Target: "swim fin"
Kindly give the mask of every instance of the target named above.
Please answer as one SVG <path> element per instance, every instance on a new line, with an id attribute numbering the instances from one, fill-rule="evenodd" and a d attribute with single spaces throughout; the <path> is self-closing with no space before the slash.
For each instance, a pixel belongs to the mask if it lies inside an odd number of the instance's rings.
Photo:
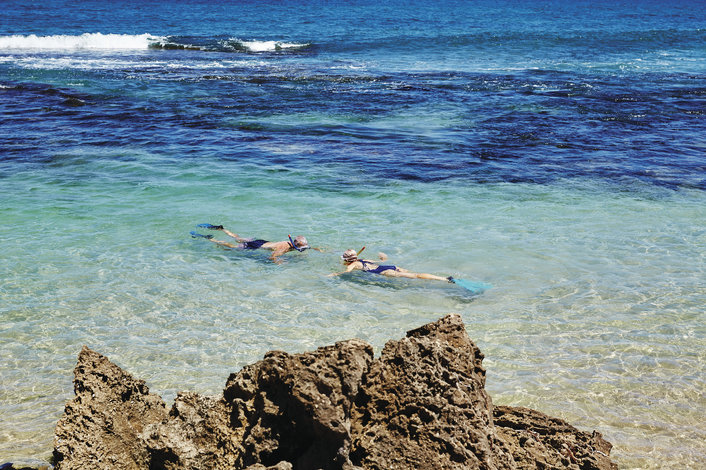
<path id="1" fill-rule="evenodd" d="M 190 233 L 193 239 L 194 238 L 199 238 L 199 237 L 208 239 L 212 239 L 213 237 L 213 235 L 206 235 L 200 234 L 194 231 L 191 231 Z"/>
<path id="2" fill-rule="evenodd" d="M 221 225 L 214 225 L 206 223 L 201 223 L 203 224 L 198 224 L 197 227 L 208 228 L 206 229 L 217 230 L 222 230 L 224 227 Z"/>
<path id="3" fill-rule="evenodd" d="M 449 282 L 453 283 L 475 294 L 479 294 L 493 287 L 491 285 L 486 283 L 475 281 L 460 279 L 449 277 Z"/>

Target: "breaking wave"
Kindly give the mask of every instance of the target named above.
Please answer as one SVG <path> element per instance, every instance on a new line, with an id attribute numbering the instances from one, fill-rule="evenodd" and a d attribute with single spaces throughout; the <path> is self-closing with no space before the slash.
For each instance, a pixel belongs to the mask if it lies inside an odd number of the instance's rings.
<path id="1" fill-rule="evenodd" d="M 181 49 L 224 52 L 257 53 L 280 52 L 293 52 L 305 49 L 310 47 L 311 43 L 297 43 L 273 40 L 244 40 L 237 38 L 209 38 L 182 36 L 170 36 L 154 42 L 149 47 L 165 49 Z"/>
<path id="2" fill-rule="evenodd" d="M 61 35 L 39 36 L 34 34 L 30 35 L 16 35 L 0 37 L 0 50 L 135 50 L 146 49 L 193 50 L 223 52 L 257 53 L 292 52 L 308 48 L 311 43 L 299 43 L 271 40 L 243 40 L 236 38 L 217 38 L 189 36 L 158 36 L 146 33 L 137 35 L 92 33 L 85 33 L 80 35 Z"/>
<path id="3" fill-rule="evenodd" d="M 55 50 L 103 50 L 112 49 L 131 50 L 146 49 L 163 39 L 146 33 L 138 35 L 92 33 L 85 33 L 80 35 L 53 35 L 49 36 L 25 35 L 17 35 L 0 37 L 0 49 L 32 49 Z"/>

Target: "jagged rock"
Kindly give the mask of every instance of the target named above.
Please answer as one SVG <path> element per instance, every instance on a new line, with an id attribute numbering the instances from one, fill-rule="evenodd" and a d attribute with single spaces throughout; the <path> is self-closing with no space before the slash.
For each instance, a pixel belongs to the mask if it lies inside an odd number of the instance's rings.
<path id="1" fill-rule="evenodd" d="M 231 439 L 232 430 L 229 424 L 230 408 L 221 397 L 203 396 L 188 392 L 178 394 L 167 418 L 159 422 L 147 424 L 139 438 L 143 440 L 150 458 L 149 469 L 214 468 L 236 468 L 234 456 L 242 454 L 242 447 L 237 444 L 237 440 Z"/>
<path id="2" fill-rule="evenodd" d="M 222 396 L 202 396 L 187 392 L 179 394 L 168 414 L 160 397 L 150 394 L 143 382 L 135 379 L 99 354 L 83 347 L 75 372 L 75 398 L 67 404 L 65 414 L 57 425 L 54 456 L 57 470 L 85 468 L 170 470 L 193 469 L 299 470 L 304 469 L 476 469 L 550 468 L 615 469 L 608 456 L 611 446 L 600 435 L 581 432 L 562 421 L 525 408 L 495 407 L 486 392 L 482 353 L 468 337 L 459 315 L 451 315 L 409 332 L 406 338 L 388 342 L 379 359 L 374 359 L 371 345 L 359 340 L 344 341 L 306 353 L 291 355 L 277 350 L 229 377 Z"/>
<path id="3" fill-rule="evenodd" d="M 358 340 L 349 340 L 308 353 L 292 355 L 279 351 L 268 353 L 263 360 L 229 377 L 223 395 L 233 408 L 232 420 L 237 427 L 243 430 L 245 452 L 241 465 L 260 463 L 272 465 L 281 460 L 292 462 L 296 468 L 339 468 L 348 463 L 347 453 L 350 446 L 350 411 L 363 375 L 374 357 L 371 345 Z"/>
<path id="4" fill-rule="evenodd" d="M 292 464 L 288 462 L 283 461 L 274 466 L 267 467 L 261 464 L 255 464 L 246 468 L 245 470 L 292 470 L 293 468 Z"/>
<path id="5" fill-rule="evenodd" d="M 612 464 L 609 457 L 612 445 L 603 439 L 601 434 L 595 431 L 589 433 L 580 431 L 562 420 L 548 416 L 538 411 L 520 407 L 498 406 L 494 408 L 495 427 L 498 434 L 510 449 L 518 469 L 555 468 L 580 469 L 604 469 L 617 468 L 617 465 Z"/>
<path id="6" fill-rule="evenodd" d="M 93 468 L 117 469 L 148 468 L 149 455 L 139 436 L 147 424 L 160 422 L 168 416 L 164 402 L 159 396 L 150 394 L 145 382 L 134 378 L 104 357 L 84 346 L 78 357 L 78 363 L 74 371 L 74 386 L 75 398 L 66 405 L 64 414 L 56 426 L 54 457 L 57 468 L 65 470 Z"/>
<path id="7" fill-rule="evenodd" d="M 409 332 L 404 340 L 387 342 L 379 360 L 374 361 L 365 377 L 354 411 L 352 423 L 354 442 L 351 457 L 356 464 L 365 468 L 386 469 L 401 468 L 430 469 L 513 468 L 511 456 L 499 443 L 493 428 L 491 400 L 485 390 L 485 371 L 482 366 L 483 354 L 470 340 L 459 316 L 453 315 Z"/>

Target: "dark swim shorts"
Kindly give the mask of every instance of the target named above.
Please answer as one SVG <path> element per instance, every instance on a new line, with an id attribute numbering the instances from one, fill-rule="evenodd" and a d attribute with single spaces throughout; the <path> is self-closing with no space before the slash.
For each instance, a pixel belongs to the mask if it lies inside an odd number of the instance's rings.
<path id="1" fill-rule="evenodd" d="M 267 240 L 257 239 L 258 240 L 253 240 L 247 241 L 243 243 L 243 249 L 247 249 L 252 250 L 261 248 L 262 245 L 269 242 Z"/>

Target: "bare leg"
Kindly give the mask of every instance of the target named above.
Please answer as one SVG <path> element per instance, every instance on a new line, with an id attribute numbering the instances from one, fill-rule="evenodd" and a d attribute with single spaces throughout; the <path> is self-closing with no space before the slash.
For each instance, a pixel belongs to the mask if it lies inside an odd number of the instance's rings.
<path id="1" fill-rule="evenodd" d="M 211 239 L 208 239 L 210 242 L 223 246 L 230 248 L 238 248 L 242 246 L 243 245 L 237 245 L 223 241 Z"/>
<path id="2" fill-rule="evenodd" d="M 432 280 L 437 280 L 444 281 L 448 282 L 448 278 L 426 273 L 421 273 L 417 274 L 417 278 Z"/>
<path id="3" fill-rule="evenodd" d="M 448 281 L 448 278 L 446 278 L 430 274 L 424 273 L 416 273 L 405 270 L 400 270 L 400 267 L 397 271 L 393 270 L 384 270 L 381 274 L 392 277 L 415 278 L 431 280 L 435 280 Z"/>
<path id="4" fill-rule="evenodd" d="M 236 234 L 224 228 L 220 230 L 222 231 L 227 235 L 237 240 L 237 241 L 242 243 L 251 240 L 249 239 L 243 238 Z"/>

